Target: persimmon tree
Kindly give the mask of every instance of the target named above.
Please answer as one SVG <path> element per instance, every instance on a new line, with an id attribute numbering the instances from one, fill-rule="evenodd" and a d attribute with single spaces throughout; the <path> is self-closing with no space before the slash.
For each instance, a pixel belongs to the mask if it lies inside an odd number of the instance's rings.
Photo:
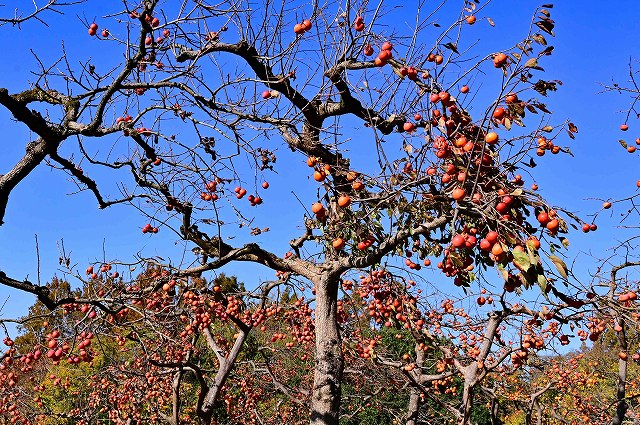
<path id="1" fill-rule="evenodd" d="M 585 312 L 583 325 L 588 329 L 578 329 L 576 335 L 583 341 L 588 340 L 594 343 L 594 349 L 586 354 L 591 360 L 591 352 L 599 353 L 602 346 L 608 347 L 617 354 L 617 368 L 614 379 L 605 380 L 600 361 L 582 362 L 586 373 L 587 384 L 606 382 L 609 388 L 602 390 L 603 399 L 594 399 L 590 396 L 573 394 L 572 407 L 578 407 L 575 420 L 597 422 L 607 421 L 613 424 L 621 424 L 637 415 L 635 387 L 637 387 L 635 365 L 640 359 L 640 355 L 637 350 L 638 314 L 637 294 L 638 290 L 637 270 L 640 262 L 637 256 L 637 236 L 632 232 L 625 234 L 615 246 L 611 246 L 606 258 L 593 258 L 593 262 L 599 265 L 594 273 L 592 282 L 585 286 L 591 309 Z M 615 93 L 627 99 L 628 103 L 623 111 L 624 117 L 616 135 L 617 141 L 628 153 L 633 155 L 640 140 L 634 137 L 635 123 L 639 117 L 637 104 L 640 99 L 640 91 L 637 80 L 637 72 L 630 63 L 627 81 L 603 85 L 606 92 Z M 629 190 L 626 196 L 601 199 L 601 208 L 593 217 L 594 222 L 599 216 L 619 214 L 618 223 L 620 228 L 636 229 L 638 211 L 637 204 L 638 194 Z M 587 233 L 592 230 L 590 225 L 584 224 L 582 230 Z M 574 410 L 565 406 L 565 413 Z M 640 181 L 636 181 L 636 190 L 640 185 Z M 576 398 L 582 401 L 576 405 Z M 578 386 L 585 385 L 581 380 Z M 634 182 L 629 181 L 630 188 Z"/>
<path id="2" fill-rule="evenodd" d="M 552 206 L 524 183 L 537 157 L 569 152 L 563 144 L 578 131 L 570 121 L 553 121 L 542 98 L 559 88 L 559 81 L 542 79 L 542 64 L 553 51 L 547 40 L 555 32 L 549 4 L 537 9 L 519 44 L 471 56 L 465 33 L 478 24 L 494 25 L 475 1 L 456 2 L 429 10 L 419 3 L 411 32 L 395 26 L 385 3 L 301 3 L 297 9 L 270 1 L 259 7 L 242 3 L 123 1 L 120 10 L 102 4 L 104 17 L 78 21 L 67 7 L 63 16 L 70 30 L 87 32 L 85 42 L 100 54 L 100 59 L 72 58 L 62 47 L 60 59 L 47 63 L 40 59 L 32 84 L 15 94 L 0 88 L 0 104 L 35 136 L 25 144 L 26 153 L 0 177 L 0 223 L 11 206 L 9 196 L 35 168 L 47 165 L 69 176 L 80 191 L 90 192 L 101 210 L 121 204 L 140 214 L 142 238 L 171 231 L 182 244 L 189 259 L 112 259 L 84 268 L 62 257 L 67 274 L 83 282 L 83 294 L 55 295 L 47 287 L 0 273 L 0 284 L 34 294 L 46 309 L 84 316 L 66 332 L 45 332 L 29 353 L 10 348 L 4 360 L 36 358 L 37 344 L 49 346 L 47 362 L 93 363 L 91 335 L 104 334 L 133 353 L 94 385 L 89 406 L 98 408 L 118 394 L 110 419 L 120 423 L 145 420 L 179 423 L 183 414 L 206 425 L 214 421 L 228 379 L 255 326 L 262 328 L 271 311 L 288 326 L 274 326 L 272 339 L 292 338 L 287 344 L 314 345 L 308 402 L 292 391 L 263 363 L 254 370 L 267 374 L 276 388 L 307 407 L 312 425 L 339 423 L 347 349 L 364 349 L 365 328 L 396 327 L 409 333 L 416 361 L 399 363 L 397 358 L 377 359 L 385 366 L 402 370 L 413 390 L 405 419 L 415 423 L 425 382 L 444 387 L 454 375 L 463 379 L 462 399 L 442 403 L 462 424 L 470 421 L 473 393 L 481 381 L 504 361 L 524 363 L 529 350 L 515 350 L 497 337 L 505 321 L 538 314 L 542 303 L 521 295 L 523 290 L 540 291 L 558 311 L 579 309 L 586 303 L 575 296 L 575 288 L 556 285 L 572 276 L 560 256 L 573 214 Z M 234 263 L 253 263 L 275 272 L 274 282 L 253 282 L 251 291 L 215 285 L 216 271 Z M 502 279 L 491 295 L 498 307 L 488 315 L 480 309 L 475 319 L 448 299 L 483 298 L 493 274 L 495 268 Z M 296 226 L 270 220 L 284 205 L 269 205 L 271 199 L 289 199 L 291 191 L 301 202 Z M 439 370 L 437 379 L 425 378 L 422 353 L 427 345 L 435 345 L 452 371 Z M 278 309 L 272 290 L 291 285 L 304 297 L 288 314 Z M 438 271 L 438 297 L 424 298 L 420 269 L 430 267 L 431 258 Z M 187 371 L 196 397 L 195 405 L 184 406 L 180 398 Z M 491 81 L 492 92 L 474 99 L 472 79 Z M 287 187 L 269 187 L 271 172 L 292 175 Z M 155 267 L 149 276 L 135 277 L 129 269 L 143 264 Z M 344 308 L 369 301 L 365 318 Z M 268 240 L 274 225 L 291 240 Z M 453 8 L 452 20 L 444 25 L 439 22 L 442 9 Z M 84 421 L 88 411 L 75 408 L 68 416 Z M 435 328 L 453 329 L 440 340 Z M 474 345 L 461 341 L 475 335 Z M 245 363 L 235 370 L 252 371 Z M 22 422 L 36 421 L 34 414 Z"/>

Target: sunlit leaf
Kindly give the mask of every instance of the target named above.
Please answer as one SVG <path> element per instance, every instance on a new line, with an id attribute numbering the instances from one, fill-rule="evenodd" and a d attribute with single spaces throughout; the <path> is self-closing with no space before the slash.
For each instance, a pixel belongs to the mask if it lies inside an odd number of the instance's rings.
<path id="1" fill-rule="evenodd" d="M 568 268 L 563 260 L 558 257 L 554 255 L 549 255 L 549 259 L 553 262 L 561 276 L 565 278 L 566 280 L 568 277 Z"/>
<path id="2" fill-rule="evenodd" d="M 522 270 L 527 270 L 531 267 L 531 263 L 529 257 L 525 252 L 518 250 L 513 250 L 512 253 L 514 259 L 514 263 Z"/>

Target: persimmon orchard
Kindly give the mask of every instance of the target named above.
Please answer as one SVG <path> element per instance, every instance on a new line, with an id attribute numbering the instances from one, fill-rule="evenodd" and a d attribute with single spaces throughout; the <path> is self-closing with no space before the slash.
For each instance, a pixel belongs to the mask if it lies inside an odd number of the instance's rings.
<path id="1" fill-rule="evenodd" d="M 541 67 L 553 58 L 553 5 L 532 6 L 531 25 L 522 29 L 519 43 L 485 52 L 467 34 L 483 25 L 487 37 L 501 38 L 484 6 L 475 1 L 449 1 L 437 7 L 418 3 L 407 24 L 395 25 L 392 7 L 382 2 L 272 3 L 182 1 L 51 2 L 3 18 L 0 23 L 17 26 L 62 19 L 68 32 L 82 33 L 80 54 L 61 47 L 58 59 L 41 59 L 37 44 L 32 81 L 17 92 L 0 87 L 0 104 L 14 117 L 7 125 L 27 128 L 32 138 L 23 141 L 26 153 L 0 174 L 0 225 L 12 226 L 6 212 L 15 207 L 10 194 L 24 190 L 27 177 L 40 167 L 52 167 L 52 178 L 67 178 L 94 199 L 101 214 L 124 209 L 140 220 L 134 241 L 163 237 L 176 241 L 163 254 L 89 262 L 60 249 L 60 274 L 45 285 L 10 275 L 0 263 L 0 285 L 31 294 L 38 300 L 24 318 L 0 318 L 5 334 L 0 371 L 1 423 L 38 424 L 150 423 L 185 424 L 354 424 L 499 423 L 521 414 L 528 423 L 596 423 L 624 417 L 628 409 L 622 368 L 613 407 L 602 408 L 593 398 L 571 405 L 584 394 L 576 389 L 554 398 L 548 394 L 581 383 L 594 386 L 604 374 L 556 373 L 564 361 L 577 363 L 582 357 L 560 360 L 552 356 L 575 338 L 599 342 L 611 328 L 618 333 L 621 369 L 629 360 L 624 321 L 638 322 L 633 285 L 618 289 L 615 270 L 610 283 L 580 283 L 564 261 L 570 229 L 594 232 L 597 226 L 540 197 L 534 174 L 538 157 L 566 154 L 579 129 L 566 118 L 551 116 L 552 95 L 562 85 Z M 250 263 L 269 272 L 273 279 L 241 282 L 230 276 L 233 265 Z M 87 19 L 81 8 L 96 2 L 99 14 Z M 290 224 L 278 217 L 286 210 L 299 218 Z M 6 327 L 13 322 L 21 328 L 17 337 Z M 176 243 L 184 250 L 174 258 Z"/>

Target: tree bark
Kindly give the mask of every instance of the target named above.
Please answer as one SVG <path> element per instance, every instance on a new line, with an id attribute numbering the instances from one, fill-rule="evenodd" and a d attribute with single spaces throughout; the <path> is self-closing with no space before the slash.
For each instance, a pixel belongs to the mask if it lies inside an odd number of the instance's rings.
<path id="1" fill-rule="evenodd" d="M 626 391 L 627 369 L 627 359 L 619 359 L 618 364 L 619 367 L 618 372 L 618 380 L 616 388 L 616 399 L 617 397 L 616 413 L 611 422 L 612 425 L 620 425 L 623 423 L 629 406 L 626 401 Z M 621 352 L 627 353 L 628 347 L 626 336 L 625 322 L 623 318 L 618 318 L 618 325 L 622 328 L 620 332 L 617 332 L 617 337 L 619 348 Z"/>
<path id="2" fill-rule="evenodd" d="M 237 337 L 233 346 L 226 357 L 222 357 L 216 352 L 220 365 L 218 371 L 215 376 L 213 384 L 207 390 L 198 412 L 201 425 L 208 425 L 212 423 L 213 416 L 213 410 L 218 402 L 221 391 L 241 351 L 245 341 L 251 328 L 239 329 L 239 336 Z"/>
<path id="3" fill-rule="evenodd" d="M 462 414 L 462 418 L 461 425 L 466 425 L 470 423 L 470 420 L 473 403 L 474 388 L 477 381 L 474 370 L 474 376 L 472 377 L 465 376 L 464 388 L 463 389 Z"/>
<path id="4" fill-rule="evenodd" d="M 421 399 L 420 398 L 421 392 L 419 388 L 414 385 L 411 389 L 410 397 L 408 407 L 407 418 L 406 425 L 417 425 Z M 416 357 L 416 365 L 420 371 L 424 362 L 425 355 L 424 351 L 417 345 L 415 349 Z"/>
<path id="5" fill-rule="evenodd" d="M 492 397 L 491 400 L 490 410 L 491 420 L 491 425 L 501 425 L 503 424 L 501 420 L 499 418 L 499 403 L 497 397 Z"/>
<path id="6" fill-rule="evenodd" d="M 316 348 L 314 382 L 311 405 L 311 412 L 310 425 L 338 425 L 341 394 L 341 386 L 344 363 L 339 327 L 337 321 L 337 302 L 339 282 L 339 275 L 332 272 L 324 272 L 316 283 L 316 301 L 315 322 Z"/>

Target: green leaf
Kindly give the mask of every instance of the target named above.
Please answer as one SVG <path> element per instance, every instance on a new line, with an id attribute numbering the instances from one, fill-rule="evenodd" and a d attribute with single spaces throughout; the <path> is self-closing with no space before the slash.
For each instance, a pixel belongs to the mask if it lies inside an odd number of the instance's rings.
<path id="1" fill-rule="evenodd" d="M 514 259 L 514 263 L 522 270 L 528 270 L 531 266 L 530 258 L 529 258 L 528 254 L 522 251 L 517 250 L 513 250 L 512 253 Z"/>
<path id="2" fill-rule="evenodd" d="M 459 255 L 458 255 L 455 253 L 451 253 L 449 256 L 449 258 L 456 267 L 463 267 L 463 262 Z"/>
<path id="3" fill-rule="evenodd" d="M 537 58 L 531 58 L 527 60 L 525 64 L 525 67 L 532 68 L 536 68 L 538 65 Z"/>
<path id="4" fill-rule="evenodd" d="M 527 252 L 529 257 L 530 262 L 533 266 L 533 264 L 538 264 L 539 258 L 536 253 L 536 250 L 534 246 L 534 242 L 530 240 L 529 239 L 526 243 Z"/>
<path id="5" fill-rule="evenodd" d="M 627 144 L 624 140 L 619 140 L 619 144 L 620 143 L 622 147 L 626 149 L 628 145 Z"/>
<path id="6" fill-rule="evenodd" d="M 553 262 L 561 276 L 565 278 L 566 280 L 568 277 L 568 268 L 564 261 L 558 257 L 554 255 L 549 255 L 549 259 Z"/>
<path id="7" fill-rule="evenodd" d="M 542 274 L 539 274 L 537 277 L 537 283 L 540 288 L 542 292 L 546 294 L 547 285 L 547 281 L 546 277 Z"/>

